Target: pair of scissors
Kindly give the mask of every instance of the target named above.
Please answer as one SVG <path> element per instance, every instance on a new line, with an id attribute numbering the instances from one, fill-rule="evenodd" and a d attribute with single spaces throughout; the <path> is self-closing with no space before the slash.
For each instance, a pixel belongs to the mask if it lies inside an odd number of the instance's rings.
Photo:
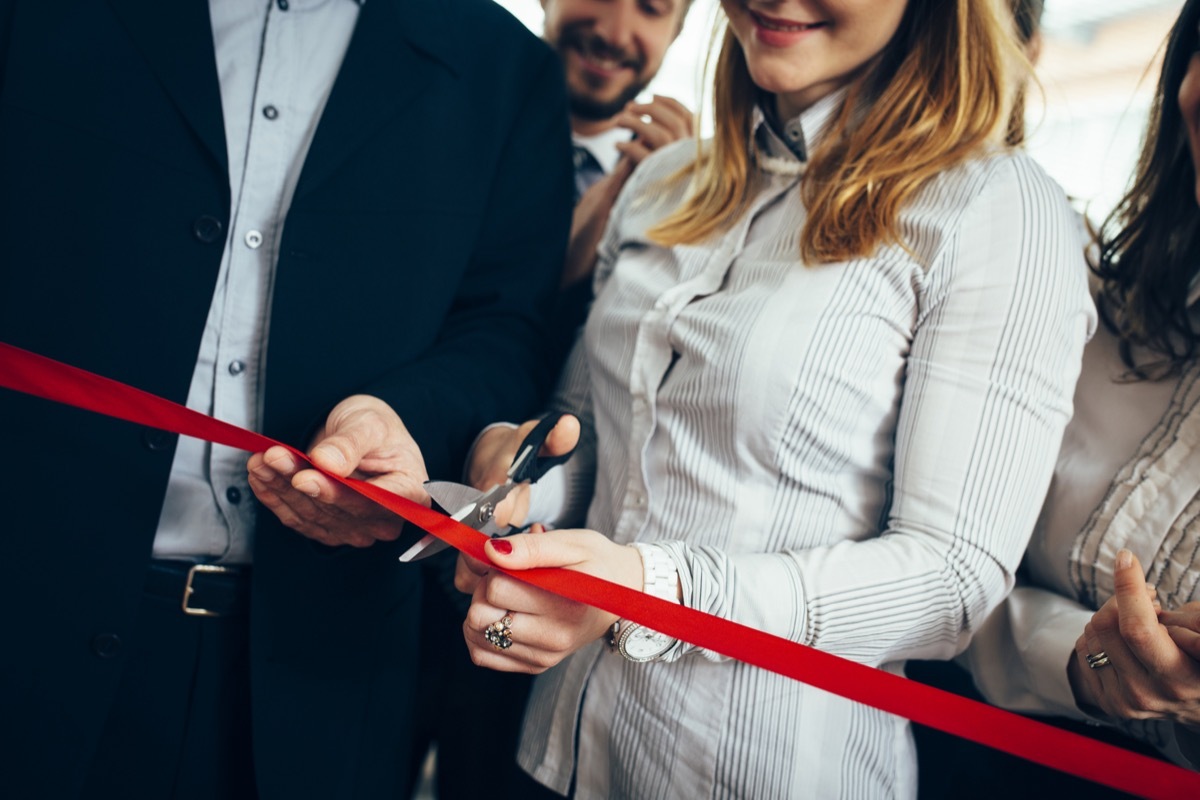
<path id="1" fill-rule="evenodd" d="M 574 447 L 565 454 L 552 457 L 539 457 L 538 452 L 562 414 L 553 413 L 543 416 L 522 442 L 506 474 L 506 481 L 485 491 L 450 481 L 426 481 L 425 489 L 439 507 L 457 521 L 495 538 L 518 532 L 520 528 L 497 525 L 493 518 L 495 507 L 519 485 L 526 482 L 535 482 L 551 469 L 566 462 L 574 451 Z M 428 557 L 446 548 L 448 544 L 428 533 L 399 557 L 400 562 L 410 562 Z"/>

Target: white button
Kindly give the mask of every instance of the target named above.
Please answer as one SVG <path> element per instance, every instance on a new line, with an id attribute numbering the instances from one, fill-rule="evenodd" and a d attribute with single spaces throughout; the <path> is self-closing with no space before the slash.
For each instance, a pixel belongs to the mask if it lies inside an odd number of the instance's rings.
<path id="1" fill-rule="evenodd" d="M 246 245 L 252 249 L 256 249 L 261 246 L 263 239 L 261 232 L 256 230 L 252 230 L 247 232 L 244 238 Z"/>
<path id="2" fill-rule="evenodd" d="M 240 360 L 233 360 L 228 366 L 228 371 L 230 375 L 235 376 L 239 375 L 245 371 L 246 366 L 244 362 Z"/>
<path id="3" fill-rule="evenodd" d="M 644 494 L 640 493 L 635 493 L 633 496 L 633 501 L 636 506 L 640 507 L 645 505 L 646 498 Z"/>

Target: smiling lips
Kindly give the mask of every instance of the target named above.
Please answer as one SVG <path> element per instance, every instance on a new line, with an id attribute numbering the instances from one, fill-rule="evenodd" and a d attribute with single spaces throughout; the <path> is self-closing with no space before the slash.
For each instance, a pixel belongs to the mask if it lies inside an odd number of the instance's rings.
<path id="1" fill-rule="evenodd" d="M 611 46 L 604 40 L 594 34 L 589 35 L 581 31 L 570 31 L 562 43 L 577 56 L 583 68 L 588 72 L 599 77 L 610 78 L 624 70 L 631 70 L 635 73 L 640 73 L 644 61 L 634 52 Z"/>
<path id="2" fill-rule="evenodd" d="M 768 46 L 779 47 L 786 47 L 803 38 L 808 32 L 825 27 L 829 24 L 825 21 L 813 22 L 802 22 L 768 17 L 750 10 L 750 15 L 755 23 L 757 38 Z"/>
<path id="3" fill-rule="evenodd" d="M 627 59 L 602 56 L 582 49 L 577 51 L 584 66 L 591 71 L 604 75 L 611 75 L 623 69 L 632 68 Z"/>

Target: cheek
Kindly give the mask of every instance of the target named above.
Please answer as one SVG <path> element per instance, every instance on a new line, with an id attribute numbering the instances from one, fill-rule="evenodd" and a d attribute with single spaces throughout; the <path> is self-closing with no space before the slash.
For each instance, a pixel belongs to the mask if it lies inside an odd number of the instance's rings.
<path id="1" fill-rule="evenodd" d="M 1187 136 L 1193 164 L 1200 164 L 1200 53 L 1193 56 L 1186 74 L 1180 86 L 1178 101 L 1182 121 Z M 1200 201 L 1200 185 L 1197 185 L 1198 201 Z"/>
<path id="2" fill-rule="evenodd" d="M 1200 107 L 1200 53 L 1192 57 L 1189 67 L 1180 86 L 1178 102 L 1182 116 L 1190 131 L 1193 127 Z"/>

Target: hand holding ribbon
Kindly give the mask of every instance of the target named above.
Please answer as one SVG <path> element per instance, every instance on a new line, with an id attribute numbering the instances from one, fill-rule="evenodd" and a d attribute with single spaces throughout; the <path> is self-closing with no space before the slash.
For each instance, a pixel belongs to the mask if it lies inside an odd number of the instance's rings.
<path id="1" fill-rule="evenodd" d="M 362 479 L 387 491 L 428 506 L 430 501 L 422 486 L 428 477 L 420 449 L 395 411 L 380 399 L 358 394 L 341 402 L 331 411 L 323 428 L 314 438 L 308 453 L 311 469 L 293 455 L 292 450 L 278 445 L 253 455 L 248 462 L 249 483 L 257 498 L 290 528 L 307 537 L 330 546 L 346 545 L 362 547 L 399 537 L 404 519 L 328 476 Z"/>

